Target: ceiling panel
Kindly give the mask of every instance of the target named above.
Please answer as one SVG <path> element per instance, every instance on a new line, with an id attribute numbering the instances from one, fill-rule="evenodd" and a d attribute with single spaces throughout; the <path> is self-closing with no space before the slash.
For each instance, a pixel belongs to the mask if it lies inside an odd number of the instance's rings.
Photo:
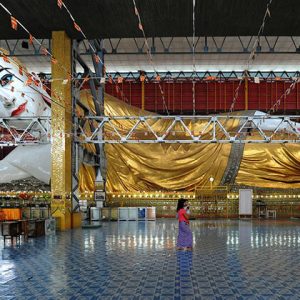
<path id="1" fill-rule="evenodd" d="M 261 24 L 269 0 L 196 0 L 196 36 L 241 36 L 256 35 Z M 132 0 L 64 0 L 67 6 L 88 38 L 141 37 L 141 32 L 138 28 L 137 19 L 134 12 Z M 136 0 L 146 34 L 150 37 L 175 36 L 192 36 L 192 0 L 161 0 L 157 1 L 141 0 Z M 71 38 L 81 38 L 80 33 L 74 29 L 72 21 L 65 10 L 58 8 L 56 0 L 2 0 L 2 2 L 11 12 L 20 21 L 36 36 L 40 38 L 50 38 L 53 30 L 65 30 Z M 300 0 L 277 0 L 272 2 L 270 9 L 271 17 L 267 22 L 263 34 L 277 36 L 300 35 Z M 11 28 L 9 15 L 1 8 L 0 15 L 1 24 L 0 39 L 28 38 L 28 34 L 20 28 L 17 32 Z"/>

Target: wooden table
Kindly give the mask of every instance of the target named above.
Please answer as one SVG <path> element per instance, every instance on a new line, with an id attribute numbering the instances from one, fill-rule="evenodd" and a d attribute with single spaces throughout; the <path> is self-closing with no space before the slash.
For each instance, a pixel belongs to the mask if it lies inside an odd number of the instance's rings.
<path id="1" fill-rule="evenodd" d="M 6 221 L 1 223 L 1 233 L 4 239 L 4 245 L 7 238 L 9 238 L 11 239 L 11 243 L 13 243 L 13 238 L 17 238 L 16 239 L 17 242 L 19 240 L 20 243 L 20 236 L 22 231 L 21 228 L 21 223 L 18 221 Z"/>
<path id="2" fill-rule="evenodd" d="M 45 235 L 45 220 L 43 219 L 30 219 L 32 220 L 28 220 L 29 224 L 28 236 L 31 237 L 37 237 Z"/>

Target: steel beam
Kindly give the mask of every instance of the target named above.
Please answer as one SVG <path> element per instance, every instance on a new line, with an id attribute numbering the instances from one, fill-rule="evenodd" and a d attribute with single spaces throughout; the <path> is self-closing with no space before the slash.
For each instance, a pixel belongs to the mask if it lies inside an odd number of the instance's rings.
<path id="1" fill-rule="evenodd" d="M 78 82 L 72 80 L 72 123 L 76 125 L 72 128 L 72 188 L 72 211 L 77 213 L 80 209 L 79 194 L 79 177 L 78 179 L 79 167 L 80 162 L 79 149 L 80 145 L 75 142 L 74 136 L 75 136 L 79 120 L 76 114 L 76 105 L 80 105 L 82 108 L 82 104 L 80 100 L 80 91 L 78 87 Z M 76 66 L 76 62 L 81 63 L 77 56 L 78 45 L 76 41 L 73 41 L 72 46 L 72 65 L 71 63 L 72 71 L 72 76 L 77 76 Z M 84 113 L 90 112 L 88 108 L 84 109 Z"/>
<path id="2" fill-rule="evenodd" d="M 246 75 L 244 71 L 225 71 L 227 72 L 219 71 L 198 71 L 194 72 L 190 71 L 168 71 L 164 72 L 159 72 L 160 80 L 165 82 L 192 81 L 200 82 L 217 81 L 217 82 L 224 81 L 232 81 L 239 80 L 247 75 L 249 81 L 254 81 L 254 78 L 257 77 L 261 80 L 266 81 L 272 81 L 277 80 L 288 81 L 292 82 L 295 78 L 300 76 L 300 72 L 298 71 L 293 72 L 287 71 L 268 71 L 270 72 L 262 71 L 247 71 Z M 111 77 L 113 80 L 117 81 L 120 76 L 126 81 L 133 81 L 140 82 L 140 72 L 130 72 L 108 72 L 107 75 Z M 156 73 L 149 71 L 151 72 L 145 72 L 147 82 L 156 82 Z"/>
<path id="3" fill-rule="evenodd" d="M 96 108 L 96 112 L 98 116 L 104 116 L 104 95 L 105 79 L 102 83 L 101 79 L 105 77 L 104 70 L 104 59 L 103 40 L 91 40 L 90 43 L 96 51 L 96 54 L 100 60 L 98 61 L 94 55 L 92 55 L 92 59 L 95 72 L 95 80 L 89 80 L 91 90 Z M 100 170 L 100 174 L 104 181 L 106 180 L 106 167 L 107 169 L 104 147 L 101 143 L 96 148 L 97 153 L 98 157 L 97 162 L 99 166 Z M 103 130 L 98 131 L 98 138 L 101 139 L 103 138 L 104 134 Z M 95 129 L 93 123 L 90 128 Z M 92 52 L 92 49 L 89 50 Z M 97 90 L 96 88 L 97 85 Z"/>
<path id="4" fill-rule="evenodd" d="M 251 46 L 256 37 L 252 36 L 237 36 L 231 37 L 227 36 L 223 37 L 204 36 L 202 37 L 196 37 L 195 44 L 195 54 L 246 54 L 251 52 Z M 256 49 L 256 52 L 266 54 L 297 54 L 300 50 L 299 37 L 289 36 L 277 36 L 273 37 L 267 36 L 261 36 L 259 44 Z M 170 55 L 175 54 L 192 54 L 191 37 L 149 37 L 149 45 L 151 45 L 151 52 L 153 55 L 160 54 Z M 105 39 L 101 40 L 103 44 L 103 50 L 106 55 L 146 55 L 145 40 L 142 38 L 119 38 L 117 39 Z M 41 52 L 41 46 L 34 42 L 33 45 L 28 45 L 26 40 L 1 40 L 2 46 L 7 49 L 10 56 L 44 56 Z M 80 46 L 79 52 L 82 56 L 86 55 L 90 56 L 92 54 L 87 41 L 83 40 Z M 51 52 L 51 39 L 41 39 L 40 42 Z"/>
<path id="5" fill-rule="evenodd" d="M 161 82 L 173 82 L 190 81 L 194 80 L 197 82 L 202 82 L 215 81 L 219 82 L 226 81 L 235 81 L 240 79 L 245 76 L 244 71 L 197 71 L 193 73 L 192 71 L 161 71 L 159 73 Z M 295 78 L 300 77 L 300 71 L 247 71 L 247 76 L 250 82 L 255 80 L 253 79 L 257 77 L 262 81 L 272 81 L 279 80 L 288 82 L 292 82 Z M 136 82 L 140 82 L 140 72 L 136 71 L 131 71 L 127 72 L 106 72 L 106 82 L 108 82 L 108 78 L 110 77 L 117 82 L 118 78 L 122 77 L 124 81 Z M 152 71 L 145 72 L 146 82 L 157 82 L 155 73 Z M 86 73 L 77 73 L 75 78 L 81 80 L 85 77 Z M 51 81 L 51 74 L 45 74 L 45 80 Z M 96 73 L 88 73 L 90 77 L 98 77 Z M 88 110 L 82 103 L 78 103 L 83 109 Z"/>
<path id="6" fill-rule="evenodd" d="M 76 139 L 76 143 L 111 144 L 141 144 L 164 143 L 168 144 L 181 143 L 198 143 L 202 144 L 219 143 L 300 143 L 300 133 L 299 116 L 277 116 L 265 115 L 243 116 L 219 115 L 217 116 L 119 116 L 111 116 L 89 117 L 85 118 L 85 122 L 97 122 L 98 126 L 90 135 L 87 135 L 82 128 Z M 156 132 L 155 125 L 162 121 L 166 121 L 164 132 Z M 105 133 L 104 138 L 98 138 L 98 132 L 104 130 Z M 235 120 L 238 125 L 233 126 L 233 121 Z"/>
<path id="7" fill-rule="evenodd" d="M 163 116 L 87 116 L 82 119 L 82 125 L 78 124 L 78 128 L 74 132 L 74 140 L 76 144 L 91 143 L 97 144 L 156 143 L 199 143 L 203 144 L 216 143 L 300 143 L 300 129 L 299 116 L 290 116 L 258 115 L 250 116 L 228 115 L 206 116 Z M 50 117 L 32 118 L 26 117 L 20 118 L 0 118 L 0 147 L 7 146 L 27 145 L 51 143 L 50 127 L 51 123 Z M 90 135 L 83 130 L 84 122 L 97 123 Z M 163 132 L 157 132 L 154 125 L 164 120 L 168 122 Z M 28 125 L 22 130 L 15 131 L 16 122 L 26 121 Z M 229 125 L 231 120 L 236 120 L 238 125 L 235 126 Z M 100 131 L 104 131 L 104 136 L 99 136 Z M 180 128 L 178 131 L 178 124 Z"/>
<path id="8" fill-rule="evenodd" d="M 6 146 L 29 145 L 46 144 L 51 142 L 51 130 L 50 132 L 51 125 L 51 117 L 10 117 L 8 118 L 0 118 L 0 147 Z M 23 128 L 17 130 L 16 128 Z M 56 132 L 60 135 L 62 133 Z"/>

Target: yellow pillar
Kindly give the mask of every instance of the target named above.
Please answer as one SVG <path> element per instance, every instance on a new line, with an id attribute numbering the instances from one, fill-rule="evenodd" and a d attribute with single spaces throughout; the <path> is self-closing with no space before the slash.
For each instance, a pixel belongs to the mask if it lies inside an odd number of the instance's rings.
<path id="1" fill-rule="evenodd" d="M 246 75 L 245 80 L 245 110 L 248 110 L 248 78 Z"/>
<path id="2" fill-rule="evenodd" d="M 59 230 L 66 230 L 71 228 L 71 186 L 72 182 L 71 161 L 71 138 L 70 134 L 72 129 L 72 119 L 71 110 L 72 106 L 71 83 L 69 80 L 67 84 L 62 84 L 62 80 L 54 80 L 51 87 L 52 95 L 56 95 L 61 98 L 61 105 L 54 104 L 54 101 L 59 101 L 53 97 L 52 108 L 52 120 L 51 124 L 52 136 L 51 161 L 52 159 L 51 182 L 52 202 L 51 204 L 53 216 L 57 219 Z M 59 63 L 52 63 L 52 78 L 68 78 L 67 72 L 71 73 L 71 41 L 64 31 L 54 31 L 52 34 L 52 54 Z M 63 65 L 65 69 L 60 66 Z"/>
<path id="3" fill-rule="evenodd" d="M 145 108 L 145 83 L 144 79 L 141 83 L 142 87 L 141 85 L 141 91 L 142 105 L 142 110 L 146 109 Z"/>

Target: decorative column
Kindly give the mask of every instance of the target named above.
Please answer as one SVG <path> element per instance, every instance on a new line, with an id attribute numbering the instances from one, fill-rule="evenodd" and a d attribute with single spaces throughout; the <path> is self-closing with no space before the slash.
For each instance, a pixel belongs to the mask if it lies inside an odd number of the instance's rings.
<path id="1" fill-rule="evenodd" d="M 145 73 L 144 71 L 140 71 L 140 75 L 141 87 L 141 107 L 143 111 L 145 108 Z"/>
<path id="2" fill-rule="evenodd" d="M 248 88 L 248 76 L 246 76 L 245 79 L 245 110 L 248 110 L 248 95 L 249 97 Z"/>
<path id="3" fill-rule="evenodd" d="M 54 31 L 52 34 L 52 54 L 58 62 L 54 61 L 51 66 L 52 70 L 52 78 L 57 78 L 62 80 L 54 80 L 52 83 L 51 90 L 53 98 L 51 109 L 52 111 L 52 139 L 51 158 L 52 162 L 51 181 L 52 202 L 51 204 L 53 216 L 57 219 L 59 230 L 66 230 L 71 228 L 71 191 L 72 185 L 71 152 L 72 136 L 71 138 L 72 126 L 72 106 L 71 83 L 69 79 L 64 85 L 62 79 L 67 79 L 71 73 L 71 41 L 64 31 Z M 57 98 L 61 98 L 60 102 Z"/>

